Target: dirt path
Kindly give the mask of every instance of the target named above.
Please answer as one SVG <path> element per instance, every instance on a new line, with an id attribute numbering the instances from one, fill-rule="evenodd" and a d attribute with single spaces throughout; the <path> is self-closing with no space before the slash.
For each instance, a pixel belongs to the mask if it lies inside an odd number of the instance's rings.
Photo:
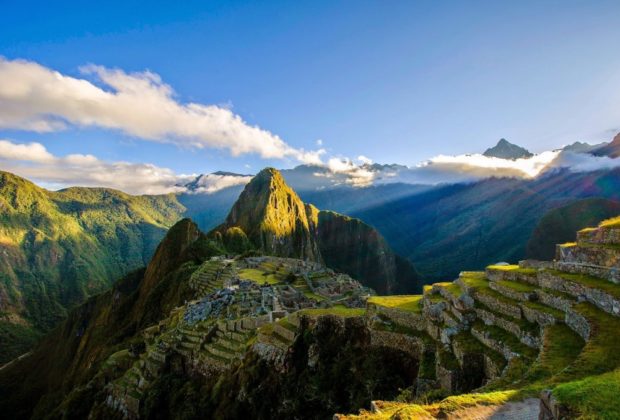
<path id="1" fill-rule="evenodd" d="M 20 360 L 32 354 L 31 350 L 30 352 L 25 353 L 1 366 L 0 367 L 0 371 L 9 366 L 15 362 Z"/>
<path id="2" fill-rule="evenodd" d="M 447 419 L 454 420 L 458 419 L 477 420 L 484 420 L 488 419 L 497 420 L 538 420 L 540 409 L 540 400 L 536 398 L 531 398 L 517 402 L 511 402 L 498 406 L 477 406 L 453 412 L 448 415 Z"/>

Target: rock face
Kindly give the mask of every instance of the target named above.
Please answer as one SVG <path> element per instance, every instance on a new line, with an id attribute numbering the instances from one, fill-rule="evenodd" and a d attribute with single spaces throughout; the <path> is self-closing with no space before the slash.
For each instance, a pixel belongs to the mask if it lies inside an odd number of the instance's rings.
<path id="1" fill-rule="evenodd" d="M 357 279 L 365 279 L 366 285 L 382 293 L 395 293 L 417 289 L 417 275 L 409 263 L 392 252 L 384 238 L 373 228 L 359 220 L 328 211 L 320 211 L 318 216 L 319 224 L 318 240 L 321 253 L 327 266 L 347 273 Z"/>
<path id="2" fill-rule="evenodd" d="M 279 172 L 271 167 L 258 173 L 245 188 L 231 210 L 225 222 L 209 234 L 215 237 L 221 237 L 223 243 L 231 253 L 242 253 L 245 244 L 246 250 L 253 248 L 270 255 L 303 259 L 316 262 L 325 262 L 328 267 L 348 274 L 380 293 L 410 292 L 419 290 L 418 277 L 411 263 L 395 254 L 381 235 L 375 229 L 359 220 L 329 211 L 320 211 L 314 206 L 304 203 L 295 192 L 288 186 Z M 233 249 L 228 244 L 235 244 Z"/>
<path id="3" fill-rule="evenodd" d="M 603 146 L 592 151 L 591 154 L 598 156 L 605 156 L 609 157 L 614 158 L 620 157 L 620 133 L 618 133 L 611 142 Z"/>
<path id="4" fill-rule="evenodd" d="M 488 149 L 483 153 L 484 156 L 491 157 L 514 160 L 522 158 L 528 158 L 534 155 L 526 149 L 514 144 L 513 144 L 502 138 L 499 141 L 496 146 Z"/>

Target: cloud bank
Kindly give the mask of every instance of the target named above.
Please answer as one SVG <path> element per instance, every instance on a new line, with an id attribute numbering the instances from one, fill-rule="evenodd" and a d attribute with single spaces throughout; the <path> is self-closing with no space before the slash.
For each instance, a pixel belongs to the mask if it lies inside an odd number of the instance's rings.
<path id="1" fill-rule="evenodd" d="M 289 174 L 299 188 L 320 189 L 346 185 L 357 187 L 365 187 L 378 184 L 401 183 L 431 185 L 470 182 L 492 177 L 506 177 L 522 179 L 532 179 L 546 172 L 561 168 L 576 172 L 586 172 L 620 167 L 620 159 L 593 156 L 589 154 L 557 150 L 545 152 L 528 158 L 509 160 L 477 154 L 460 155 L 456 156 L 440 155 L 412 167 L 401 165 L 386 165 L 374 164 L 362 155 L 355 161 L 344 158 L 332 158 L 326 164 L 314 167 L 313 174 L 314 178 L 304 185 L 302 177 Z"/>
<path id="2" fill-rule="evenodd" d="M 11 172 L 44 185 L 61 187 L 74 186 L 106 187 L 118 189 L 125 192 L 135 194 L 159 194 L 177 192 L 181 192 L 186 189 L 181 186 L 195 178 L 195 175 L 178 175 L 169 169 L 146 163 L 112 162 L 103 161 L 92 155 L 72 154 L 61 157 L 54 156 L 40 143 L 19 144 L 6 140 L 0 140 L 0 169 Z"/>
<path id="3" fill-rule="evenodd" d="M 264 158 L 292 159 L 304 163 L 317 164 L 325 150 L 308 151 L 291 147 L 275 134 L 247 123 L 238 115 L 225 107 L 195 103 L 181 103 L 175 97 L 173 89 L 162 81 L 158 75 L 149 71 L 133 73 L 91 65 L 80 68 L 83 75 L 91 77 L 102 86 L 97 85 L 85 78 L 70 77 L 31 61 L 19 60 L 9 60 L 0 56 L 0 128 L 26 130 L 44 133 L 75 127 L 96 127 L 115 130 L 144 140 L 175 144 L 182 147 L 227 149 L 233 156 L 252 153 Z"/>

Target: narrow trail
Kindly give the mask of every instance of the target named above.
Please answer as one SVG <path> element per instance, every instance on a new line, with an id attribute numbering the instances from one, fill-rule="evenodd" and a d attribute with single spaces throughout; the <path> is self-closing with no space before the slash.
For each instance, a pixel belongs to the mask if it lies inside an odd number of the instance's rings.
<path id="1" fill-rule="evenodd" d="M 511 402 L 496 406 L 477 406 L 455 411 L 451 413 L 445 418 L 451 420 L 485 420 L 489 419 L 496 420 L 538 420 L 540 411 L 540 400 L 537 398 L 530 398 L 525 400 L 516 402 Z"/>
<path id="2" fill-rule="evenodd" d="M 15 362 L 20 360 L 32 354 L 32 351 L 28 351 L 30 352 L 25 353 L 1 366 L 0 367 L 0 371 L 11 365 Z"/>

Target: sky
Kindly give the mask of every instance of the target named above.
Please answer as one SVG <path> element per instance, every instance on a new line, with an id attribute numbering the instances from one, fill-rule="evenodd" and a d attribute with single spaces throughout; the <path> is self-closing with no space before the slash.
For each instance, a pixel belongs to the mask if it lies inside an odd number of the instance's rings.
<path id="1" fill-rule="evenodd" d="M 196 1 L 168 2 L 106 1 L 90 7 L 84 2 L 0 1 L 0 169 L 16 170 L 51 186 L 69 183 L 112 185 L 131 191 L 161 192 L 181 176 L 221 170 L 252 174 L 266 166 L 289 168 L 302 163 L 329 163 L 331 158 L 413 165 L 438 156 L 482 152 L 503 137 L 538 153 L 577 141 L 609 141 L 620 128 L 620 57 L 616 52 L 620 39 L 620 4 L 616 1 L 398 1 L 286 2 Z M 152 176 L 152 186 L 142 180 Z"/>

